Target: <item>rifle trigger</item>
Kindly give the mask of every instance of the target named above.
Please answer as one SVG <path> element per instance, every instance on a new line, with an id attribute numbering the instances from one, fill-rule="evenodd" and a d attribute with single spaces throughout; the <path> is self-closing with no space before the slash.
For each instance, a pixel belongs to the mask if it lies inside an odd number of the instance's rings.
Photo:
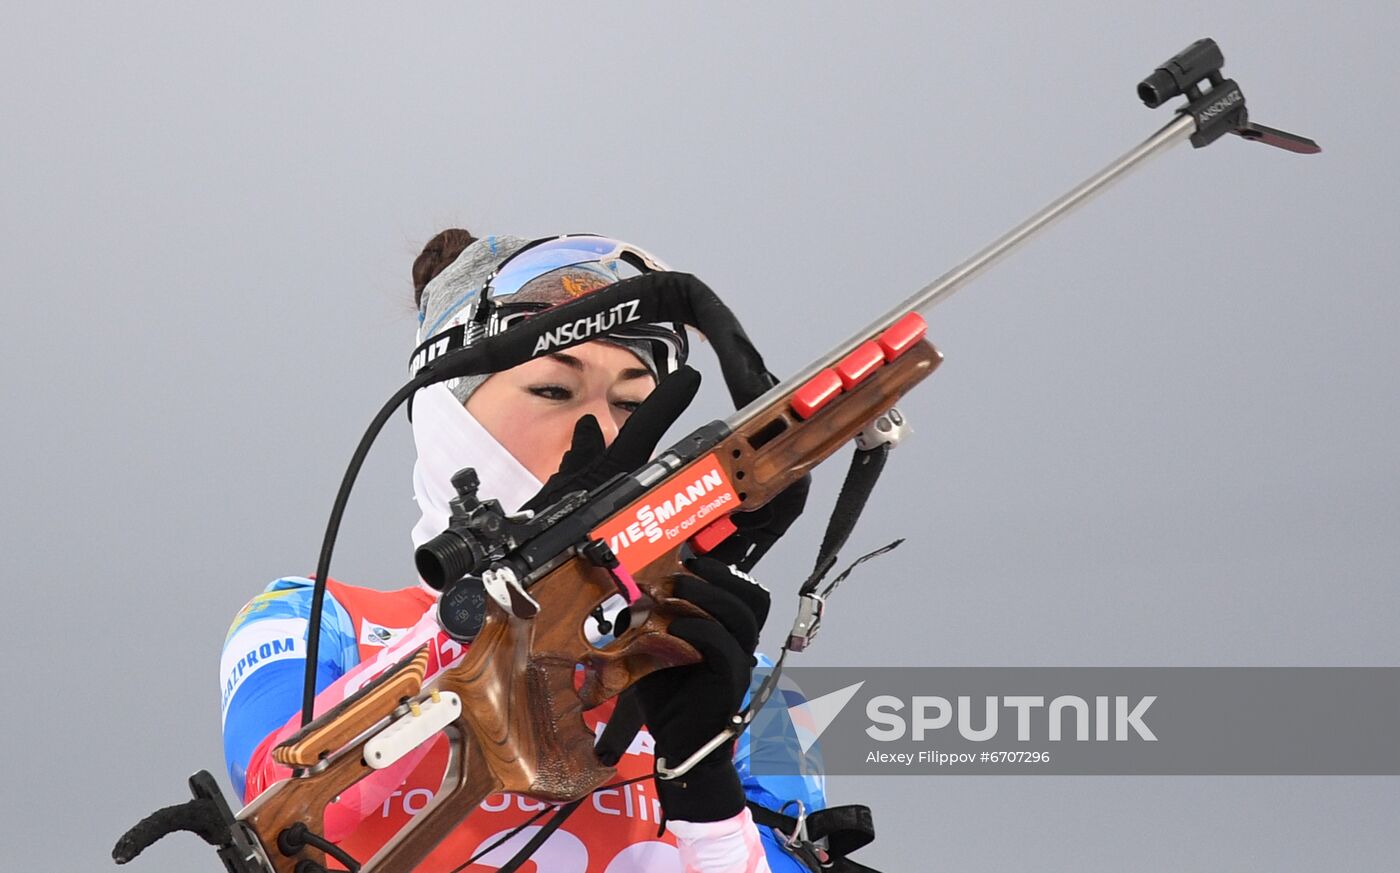
<path id="1" fill-rule="evenodd" d="M 623 567 L 607 542 L 601 539 L 593 539 L 580 549 L 580 553 L 593 564 L 607 570 L 619 593 L 628 604 L 635 603 L 641 596 L 641 591 L 635 580 L 627 569 Z"/>

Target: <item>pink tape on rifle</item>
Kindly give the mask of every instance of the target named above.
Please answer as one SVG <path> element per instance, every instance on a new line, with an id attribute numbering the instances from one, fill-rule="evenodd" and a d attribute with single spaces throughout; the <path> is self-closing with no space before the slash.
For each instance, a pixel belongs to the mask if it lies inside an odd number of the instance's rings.
<path id="1" fill-rule="evenodd" d="M 636 602 L 641 596 L 640 590 L 635 580 L 625 567 L 620 564 L 616 567 L 609 569 L 621 593 L 629 604 Z"/>

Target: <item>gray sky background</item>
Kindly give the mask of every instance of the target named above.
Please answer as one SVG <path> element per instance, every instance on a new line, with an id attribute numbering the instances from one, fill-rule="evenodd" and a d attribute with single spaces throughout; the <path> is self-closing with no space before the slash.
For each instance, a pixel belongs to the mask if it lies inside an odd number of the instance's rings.
<path id="1" fill-rule="evenodd" d="M 2 870 L 105 869 L 112 841 L 143 813 L 183 798 L 189 772 L 222 769 L 218 712 L 218 650 L 232 614 L 273 577 L 311 571 L 335 484 L 364 423 L 403 377 L 414 334 L 408 267 L 424 241 L 443 226 L 534 235 L 591 230 L 626 237 L 705 279 L 732 303 L 777 372 L 789 372 L 1147 136 L 1168 118 L 1136 102 L 1135 83 L 1195 37 L 1216 37 L 1259 122 L 1317 137 L 1327 151 L 1308 159 L 1229 139 L 1200 153 L 1183 146 L 1158 159 L 936 311 L 930 332 L 947 362 L 904 406 L 919 434 L 899 451 L 851 550 L 907 535 L 910 543 L 843 586 L 806 665 L 1398 665 L 1400 484 L 1397 328 L 1396 9 L 1391 3 L 1177 3 L 542 5 L 9 4 L 0 16 L 1 260 L 11 284 L 4 329 L 3 569 L 7 593 Z M 1374 870 L 1395 865 L 1400 794 L 1395 778 L 834 778 L 832 799 L 874 806 L 881 836 L 858 859 L 889 870 Z M 346 580 L 392 588 L 410 582 L 411 442 L 400 418 L 372 454 L 346 521 L 333 569 Z M 810 517 L 759 569 L 777 594 L 768 643 L 783 633 L 841 471 L 823 469 Z M 188 836 L 169 840 L 140 859 L 143 870 L 216 870 L 213 853 Z M 688 421 L 724 413 L 714 383 Z"/>

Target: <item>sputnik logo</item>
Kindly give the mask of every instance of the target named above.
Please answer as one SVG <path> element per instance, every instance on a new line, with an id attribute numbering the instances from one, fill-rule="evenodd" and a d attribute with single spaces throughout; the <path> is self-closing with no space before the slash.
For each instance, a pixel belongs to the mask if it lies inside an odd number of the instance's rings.
<path id="1" fill-rule="evenodd" d="M 864 684 L 864 680 L 818 697 L 800 702 L 787 708 L 789 717 L 796 731 L 796 735 L 802 751 L 808 752 L 824 732 Z"/>

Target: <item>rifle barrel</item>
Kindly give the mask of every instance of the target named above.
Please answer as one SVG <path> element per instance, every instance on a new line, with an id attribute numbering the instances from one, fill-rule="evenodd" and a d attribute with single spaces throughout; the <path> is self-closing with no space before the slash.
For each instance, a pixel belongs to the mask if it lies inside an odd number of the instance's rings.
<path id="1" fill-rule="evenodd" d="M 910 312 L 927 312 L 1033 235 L 1081 205 L 1152 156 L 1191 136 L 1196 130 L 1196 120 L 1189 114 L 1181 114 L 1146 140 L 982 249 L 970 258 L 926 285 L 826 354 L 733 414 L 725 422 L 731 429 L 737 428 L 824 369 L 835 364 L 862 343 L 872 338 Z"/>

